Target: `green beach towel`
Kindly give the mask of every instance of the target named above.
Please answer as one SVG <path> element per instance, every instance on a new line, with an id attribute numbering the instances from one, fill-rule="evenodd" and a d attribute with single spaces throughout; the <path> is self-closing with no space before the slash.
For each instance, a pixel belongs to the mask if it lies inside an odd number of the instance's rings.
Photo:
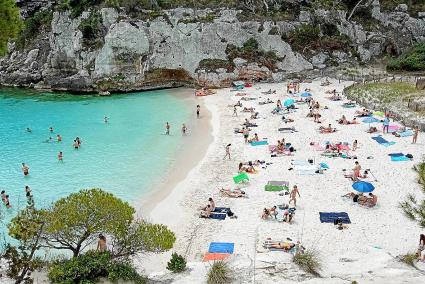
<path id="1" fill-rule="evenodd" d="M 265 184 L 265 191 L 273 192 L 282 191 L 284 190 L 289 191 L 289 188 L 286 186 L 275 185 L 271 185 L 267 184 L 266 186 Z"/>
<path id="2" fill-rule="evenodd" d="M 234 182 L 237 184 L 241 183 L 242 182 L 249 181 L 249 178 L 247 174 L 246 173 L 242 173 L 238 175 L 233 177 Z"/>

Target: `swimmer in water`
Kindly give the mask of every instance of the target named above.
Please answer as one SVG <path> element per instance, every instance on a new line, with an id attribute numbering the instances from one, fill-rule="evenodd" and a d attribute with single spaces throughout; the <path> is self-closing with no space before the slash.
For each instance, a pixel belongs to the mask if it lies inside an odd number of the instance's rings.
<path id="1" fill-rule="evenodd" d="M 6 195 L 5 190 L 2 190 L 1 193 L 1 198 L 4 203 L 5 203 L 6 197 Z"/>
<path id="2" fill-rule="evenodd" d="M 30 175 L 29 174 L 29 167 L 24 163 L 22 163 L 22 169 L 24 176 Z"/>
<path id="3" fill-rule="evenodd" d="M 5 204 L 8 209 L 12 207 L 10 204 L 9 197 L 9 195 L 6 195 L 5 198 Z"/>
<path id="4" fill-rule="evenodd" d="M 170 135 L 170 125 L 167 121 L 166 124 L 166 134 L 165 132 L 166 135 Z"/>
<path id="5" fill-rule="evenodd" d="M 54 131 L 53 127 L 50 127 L 49 130 L 52 134 Z"/>
<path id="6" fill-rule="evenodd" d="M 182 126 L 182 135 L 186 135 L 187 129 L 186 125 L 184 123 Z"/>
<path id="7" fill-rule="evenodd" d="M 76 137 L 76 141 L 77 141 L 79 148 L 81 146 L 82 142 L 80 138 L 78 137 Z"/>
<path id="8" fill-rule="evenodd" d="M 58 154 L 58 160 L 62 162 L 63 162 L 63 154 L 61 150 Z"/>
<path id="9" fill-rule="evenodd" d="M 29 186 L 25 186 L 25 189 L 26 197 L 29 197 L 33 195 L 31 193 L 32 191 Z"/>
<path id="10" fill-rule="evenodd" d="M 108 123 L 109 119 L 107 116 L 104 116 L 104 123 Z"/>
<path id="11" fill-rule="evenodd" d="M 74 149 L 79 149 L 79 144 L 76 139 L 75 141 L 74 139 L 74 141 L 73 145 Z"/>
<path id="12" fill-rule="evenodd" d="M 57 137 L 57 142 L 61 142 L 62 140 L 62 138 L 60 134 L 58 134 Z"/>
<path id="13" fill-rule="evenodd" d="M 44 143 L 48 143 L 52 142 L 53 138 L 51 137 L 50 137 L 44 141 L 46 142 Z"/>
<path id="14" fill-rule="evenodd" d="M 32 131 L 28 126 L 26 129 L 27 132 L 31 133 Z"/>

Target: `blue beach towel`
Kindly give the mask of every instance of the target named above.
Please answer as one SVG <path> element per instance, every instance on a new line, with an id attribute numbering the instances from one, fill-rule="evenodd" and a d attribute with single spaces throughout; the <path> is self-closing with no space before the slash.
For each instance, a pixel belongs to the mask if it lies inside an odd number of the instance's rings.
<path id="1" fill-rule="evenodd" d="M 225 219 L 227 215 L 222 213 L 211 213 L 209 218 L 212 219 L 223 220 Z"/>
<path id="2" fill-rule="evenodd" d="M 268 141 L 264 140 L 262 141 L 253 141 L 250 143 L 252 147 L 253 146 L 268 145 Z"/>
<path id="3" fill-rule="evenodd" d="M 214 211 L 212 212 L 221 213 L 226 213 L 231 210 L 229 209 L 231 208 L 220 207 L 216 207 Z"/>
<path id="4" fill-rule="evenodd" d="M 234 250 L 234 243 L 229 243 L 215 242 L 211 242 L 209 248 L 208 252 L 211 253 L 226 253 L 233 254 Z"/>
<path id="5" fill-rule="evenodd" d="M 349 217 L 347 213 L 345 212 L 319 212 L 320 216 L 320 219 L 321 223 L 334 223 L 334 221 L 339 219 L 340 220 L 345 224 L 350 224 L 351 222 Z"/>
<path id="6" fill-rule="evenodd" d="M 395 142 L 390 142 L 385 139 L 381 136 L 375 136 L 377 137 L 372 137 L 373 141 L 374 140 L 381 145 L 387 147 L 395 144 Z"/>
<path id="7" fill-rule="evenodd" d="M 413 132 L 411 130 L 407 130 L 403 132 L 401 132 L 399 133 L 400 137 L 406 137 L 413 136 Z"/>
<path id="8" fill-rule="evenodd" d="M 391 161 L 397 162 L 400 161 L 410 161 L 410 159 L 405 156 L 391 156 Z"/>
<path id="9" fill-rule="evenodd" d="M 329 169 L 329 166 L 325 163 L 321 163 L 319 164 L 322 169 Z"/>

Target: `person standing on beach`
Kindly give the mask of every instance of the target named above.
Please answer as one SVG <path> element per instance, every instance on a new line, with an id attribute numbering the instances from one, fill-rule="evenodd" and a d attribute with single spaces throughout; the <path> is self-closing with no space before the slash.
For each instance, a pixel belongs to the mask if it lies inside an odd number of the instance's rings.
<path id="1" fill-rule="evenodd" d="M 25 176 L 29 175 L 29 167 L 24 163 L 22 163 L 22 171 L 24 175 Z"/>
<path id="2" fill-rule="evenodd" d="M 238 117 L 236 105 L 235 107 L 234 105 L 233 112 L 232 116 L 234 116 Z"/>
<path id="3" fill-rule="evenodd" d="M 230 150 L 230 148 L 231 144 L 228 144 L 225 148 L 225 155 L 223 159 L 224 161 L 228 156 L 229 161 L 231 159 Z"/>
<path id="4" fill-rule="evenodd" d="M 384 135 L 386 130 L 386 134 L 387 133 L 389 132 L 389 128 L 390 120 L 388 115 L 386 115 L 383 122 L 383 131 Z"/>
<path id="5" fill-rule="evenodd" d="M 418 136 L 419 131 L 419 127 L 417 126 L 415 126 L 414 129 L 414 133 L 412 138 L 413 140 L 412 139 L 412 144 L 416 144 Z"/>
<path id="6" fill-rule="evenodd" d="M 296 199 L 297 193 L 300 198 L 300 194 L 299 191 L 296 184 L 295 186 L 294 184 L 294 186 L 291 192 L 290 193 L 290 198 L 288 203 L 290 203 L 292 201 L 294 202 L 294 206 L 296 206 Z"/>
<path id="7" fill-rule="evenodd" d="M 182 135 L 185 136 L 187 131 L 187 128 L 185 124 L 183 122 L 182 129 Z"/>
<path id="8" fill-rule="evenodd" d="M 197 105 L 196 110 L 197 108 L 196 112 L 198 120 L 200 117 L 200 105 Z"/>
<path id="9" fill-rule="evenodd" d="M 358 145 L 358 141 L 356 140 L 354 140 L 352 150 L 355 151 L 357 150 Z"/>
<path id="10" fill-rule="evenodd" d="M 248 143 L 249 131 L 248 127 L 243 127 L 242 132 L 244 137 L 245 143 Z"/>
<path id="11" fill-rule="evenodd" d="M 170 125 L 167 121 L 166 124 L 166 134 L 165 132 L 166 135 L 170 135 Z"/>

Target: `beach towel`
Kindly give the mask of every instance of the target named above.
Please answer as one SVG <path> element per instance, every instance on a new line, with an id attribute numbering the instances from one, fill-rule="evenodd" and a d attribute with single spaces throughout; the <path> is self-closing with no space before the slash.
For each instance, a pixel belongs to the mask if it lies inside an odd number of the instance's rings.
<path id="1" fill-rule="evenodd" d="M 224 260 L 230 256 L 230 254 L 228 253 L 212 253 L 206 252 L 203 258 L 203 262 L 212 261 Z"/>
<path id="2" fill-rule="evenodd" d="M 335 220 L 340 220 L 345 224 L 350 224 L 351 222 L 349 217 L 347 213 L 345 212 L 319 212 L 320 216 L 320 219 L 321 223 L 334 223 Z"/>
<path id="3" fill-rule="evenodd" d="M 329 166 L 325 163 L 321 163 L 319 164 L 322 169 L 329 169 Z"/>
<path id="4" fill-rule="evenodd" d="M 249 178 L 247 174 L 246 173 L 242 173 L 238 175 L 233 177 L 234 182 L 237 184 L 240 184 L 238 183 L 249 181 Z"/>
<path id="5" fill-rule="evenodd" d="M 222 213 L 211 213 L 209 218 L 212 219 L 223 220 L 225 219 L 227 215 Z"/>
<path id="6" fill-rule="evenodd" d="M 211 242 L 209 248 L 208 252 L 211 253 L 224 253 L 233 254 L 234 250 L 234 243 L 215 242 Z"/>
<path id="7" fill-rule="evenodd" d="M 289 182 L 285 181 L 269 181 L 265 187 L 265 191 L 273 192 L 285 190 L 289 191 Z"/>
<path id="8" fill-rule="evenodd" d="M 268 141 L 266 140 L 262 140 L 264 141 L 253 141 L 250 143 L 252 147 L 253 146 L 268 145 Z"/>
<path id="9" fill-rule="evenodd" d="M 397 162 L 400 161 L 410 161 L 410 159 L 408 157 L 404 156 L 391 156 L 391 161 Z"/>
<path id="10" fill-rule="evenodd" d="M 389 154 L 388 155 L 388 156 L 393 157 L 405 156 L 404 155 L 403 153 L 391 153 Z"/>
<path id="11" fill-rule="evenodd" d="M 379 144 L 383 146 L 388 147 L 395 144 L 395 142 L 390 142 L 385 139 L 381 136 L 375 136 L 377 137 L 372 137 L 372 139 L 376 141 Z"/>
<path id="12" fill-rule="evenodd" d="M 212 212 L 219 213 L 226 213 L 231 210 L 229 209 L 231 208 L 220 207 L 216 207 L 214 211 Z"/>
<path id="13" fill-rule="evenodd" d="M 413 136 L 413 132 L 410 130 L 406 130 L 406 131 L 398 133 L 400 137 L 406 137 Z"/>

